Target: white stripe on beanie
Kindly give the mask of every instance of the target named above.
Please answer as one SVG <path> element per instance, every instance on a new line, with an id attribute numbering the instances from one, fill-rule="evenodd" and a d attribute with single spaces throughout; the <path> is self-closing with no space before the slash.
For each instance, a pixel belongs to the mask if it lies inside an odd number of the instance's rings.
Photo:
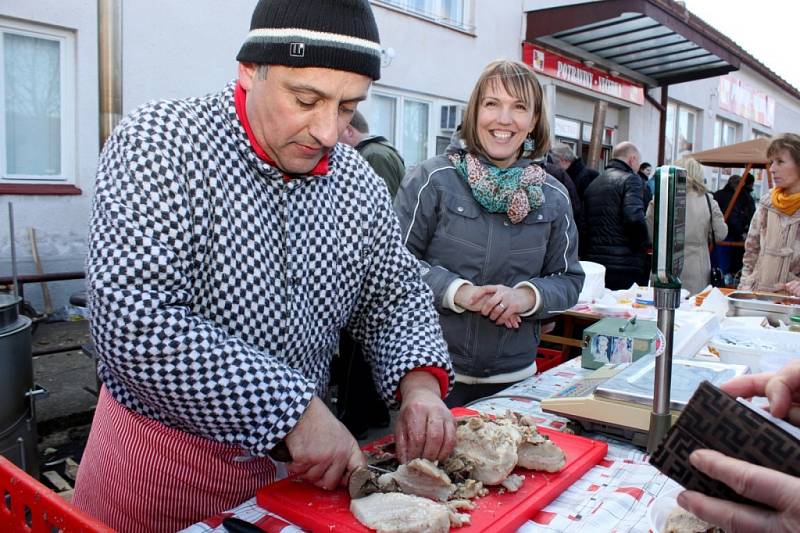
<path id="1" fill-rule="evenodd" d="M 343 48 L 356 48 L 379 56 L 382 48 L 378 42 L 347 35 L 296 28 L 260 28 L 249 31 L 245 42 L 257 41 L 278 42 L 290 42 L 294 39 L 306 41 Z"/>

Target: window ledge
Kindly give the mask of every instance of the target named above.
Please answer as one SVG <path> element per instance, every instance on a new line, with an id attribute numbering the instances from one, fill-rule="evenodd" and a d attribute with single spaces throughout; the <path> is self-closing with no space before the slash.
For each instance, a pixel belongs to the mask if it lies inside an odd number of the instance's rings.
<path id="1" fill-rule="evenodd" d="M 32 195 L 55 196 L 78 195 L 82 195 L 82 190 L 74 185 L 64 184 L 31 184 L 29 183 L 21 184 L 0 183 L 0 195 Z"/>
<path id="2" fill-rule="evenodd" d="M 446 18 L 438 18 L 425 13 L 420 12 L 397 5 L 389 1 L 377 0 L 372 0 L 372 3 L 381 7 L 416 18 L 420 19 L 433 24 L 473 37 L 477 37 L 475 26 L 471 25 L 461 24 Z"/>

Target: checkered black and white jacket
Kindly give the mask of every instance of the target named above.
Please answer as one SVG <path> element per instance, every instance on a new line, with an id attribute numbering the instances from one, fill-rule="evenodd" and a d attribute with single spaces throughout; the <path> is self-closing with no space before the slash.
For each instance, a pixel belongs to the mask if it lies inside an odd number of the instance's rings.
<path id="1" fill-rule="evenodd" d="M 100 377 L 116 400 L 138 413 L 190 433 L 247 448 L 261 456 L 290 432 L 314 395 L 323 395 L 329 382 L 329 366 L 344 326 L 365 346 L 380 394 L 390 404 L 395 403 L 399 382 L 411 368 L 438 367 L 453 376 L 430 291 L 421 278 L 418 263 L 401 243 L 398 225 L 384 184 L 354 150 L 340 143 L 330 154 L 328 174 L 285 180 L 283 174 L 257 157 L 234 110 L 233 83 L 221 92 L 201 98 L 147 104 L 125 119 L 107 142 L 100 160 L 91 220 L 87 266 L 93 337 L 100 357 Z"/>

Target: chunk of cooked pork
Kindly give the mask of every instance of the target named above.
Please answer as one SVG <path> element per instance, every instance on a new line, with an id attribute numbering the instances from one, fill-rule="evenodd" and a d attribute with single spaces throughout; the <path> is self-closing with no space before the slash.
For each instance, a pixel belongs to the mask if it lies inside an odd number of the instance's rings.
<path id="1" fill-rule="evenodd" d="M 498 424 L 485 417 L 472 417 L 464 423 L 458 425 L 456 439 L 456 445 L 453 452 L 454 457 L 462 457 L 474 465 L 471 472 L 471 478 L 480 481 L 486 485 L 496 485 L 502 482 L 511 472 L 517 464 L 517 448 L 523 438 L 520 433 L 512 424 Z"/>
<path id="2" fill-rule="evenodd" d="M 376 493 L 365 497 L 352 500 L 350 506 L 351 511 L 358 521 L 367 527 L 376 530 L 380 533 L 445 533 L 449 531 L 451 511 L 446 505 L 421 497 L 399 493 Z"/>
<path id="3" fill-rule="evenodd" d="M 560 471 L 566 463 L 566 456 L 563 450 L 552 442 L 549 438 L 540 434 L 532 427 L 521 427 L 522 439 L 517 451 L 518 455 L 518 465 L 527 469 L 544 471 L 552 473 Z"/>
<path id="4" fill-rule="evenodd" d="M 440 469 L 435 463 L 423 458 L 418 458 L 399 466 L 395 472 L 384 474 L 378 478 L 378 485 L 386 492 L 397 490 L 404 493 L 420 496 L 443 502 L 448 500 L 452 494 L 456 491 L 456 487 L 445 472 Z"/>
<path id="5" fill-rule="evenodd" d="M 510 492 L 517 492 L 521 488 L 524 483 L 524 477 L 520 475 L 516 474 L 510 474 L 506 479 L 501 482 L 502 486 L 506 488 Z"/>

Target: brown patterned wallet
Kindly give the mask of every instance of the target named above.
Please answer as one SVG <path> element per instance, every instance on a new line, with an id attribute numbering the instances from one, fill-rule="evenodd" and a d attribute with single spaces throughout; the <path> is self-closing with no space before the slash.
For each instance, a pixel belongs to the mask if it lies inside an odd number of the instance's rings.
<path id="1" fill-rule="evenodd" d="M 745 405 L 707 381 L 703 381 L 686 406 L 676 422 L 650 458 L 650 462 L 662 472 L 689 490 L 697 491 L 713 497 L 763 506 L 763 504 L 749 500 L 736 493 L 726 485 L 703 474 L 690 465 L 688 458 L 692 451 L 702 448 L 713 449 L 731 457 L 800 477 L 800 440 L 785 429 L 756 410 Z"/>

